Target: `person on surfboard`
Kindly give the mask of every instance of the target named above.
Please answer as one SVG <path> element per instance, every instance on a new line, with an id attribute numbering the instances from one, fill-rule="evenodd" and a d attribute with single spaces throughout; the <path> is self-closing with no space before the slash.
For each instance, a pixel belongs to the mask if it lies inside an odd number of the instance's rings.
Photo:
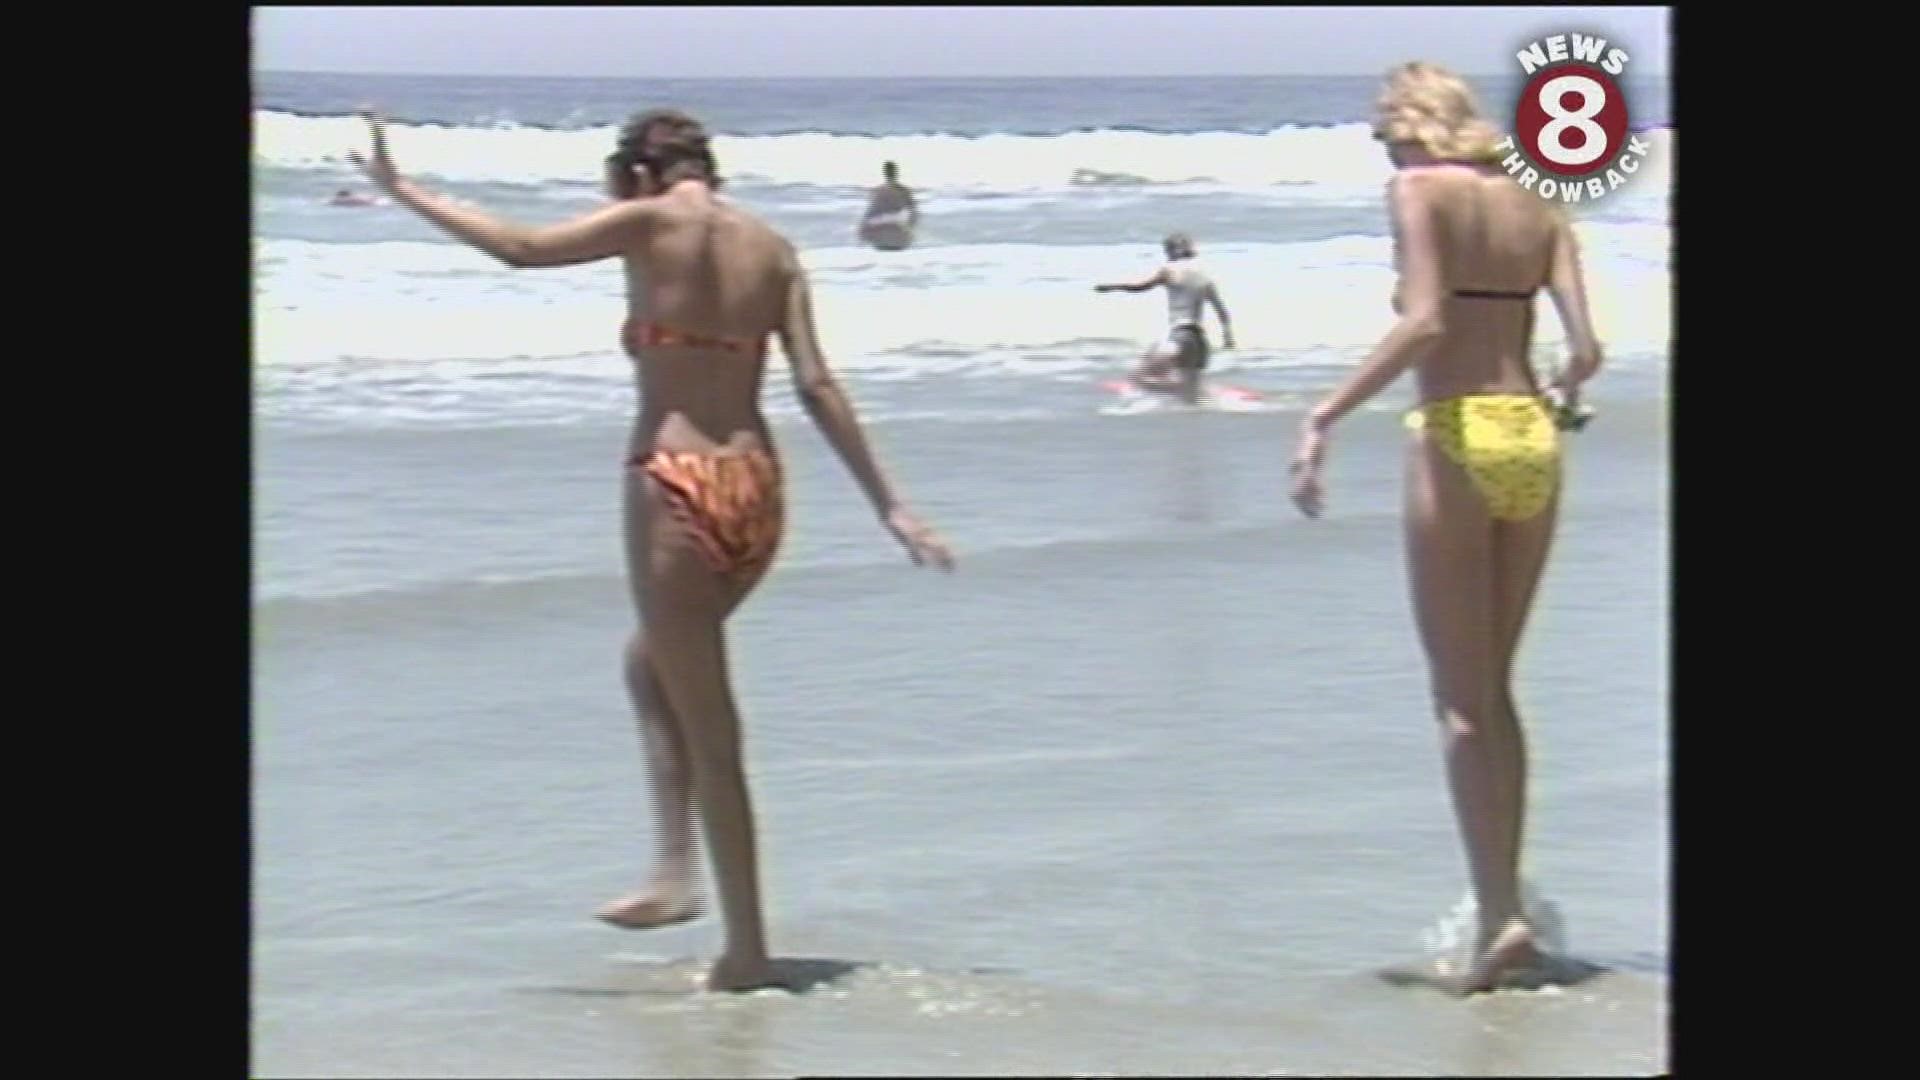
<path id="1" fill-rule="evenodd" d="M 1198 261 L 1193 240 L 1185 233 L 1175 232 L 1162 240 L 1167 262 L 1151 276 L 1139 282 L 1097 284 L 1095 292 L 1143 292 L 1161 286 L 1167 290 L 1169 310 L 1169 331 L 1166 338 L 1152 346 L 1129 376 L 1129 383 L 1142 390 L 1172 393 L 1191 406 L 1199 402 L 1202 374 L 1212 351 L 1203 326 L 1203 304 L 1211 306 L 1220 324 L 1223 348 L 1234 349 L 1230 316 L 1211 277 Z"/>
<path id="2" fill-rule="evenodd" d="M 912 191 L 898 180 L 897 164 L 891 160 L 883 164 L 883 184 L 873 189 L 859 229 L 861 240 L 883 250 L 900 250 L 910 245 L 919 220 L 917 205 Z"/>

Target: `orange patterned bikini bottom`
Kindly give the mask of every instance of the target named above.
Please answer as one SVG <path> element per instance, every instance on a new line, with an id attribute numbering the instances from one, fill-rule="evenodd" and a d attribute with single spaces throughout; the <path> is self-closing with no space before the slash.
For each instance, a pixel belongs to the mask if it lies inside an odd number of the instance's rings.
<path id="1" fill-rule="evenodd" d="M 782 536 L 784 521 L 782 479 L 776 460 L 766 450 L 678 451 L 659 449 L 629 462 L 653 481 L 666 507 L 715 572 L 732 578 L 758 572 L 770 563 Z"/>

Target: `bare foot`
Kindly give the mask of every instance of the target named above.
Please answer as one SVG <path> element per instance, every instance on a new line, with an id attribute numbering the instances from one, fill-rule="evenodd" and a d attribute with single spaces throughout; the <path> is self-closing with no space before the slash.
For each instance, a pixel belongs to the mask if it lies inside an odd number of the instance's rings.
<path id="1" fill-rule="evenodd" d="M 1477 956 L 1471 968 L 1460 977 L 1457 990 L 1462 993 L 1484 992 L 1515 982 L 1524 983 L 1526 974 L 1542 972 L 1547 957 L 1538 949 L 1531 926 L 1515 918 L 1489 938 L 1483 936 L 1484 946 L 1477 950 Z"/>
<path id="2" fill-rule="evenodd" d="M 741 959 L 728 954 L 719 958 L 710 969 L 706 982 L 706 989 L 714 991 L 744 991 L 781 986 L 769 960 L 763 956 L 749 959 Z"/>
<path id="3" fill-rule="evenodd" d="M 683 883 L 658 883 L 636 893 L 609 902 L 596 911 L 596 918 L 621 929 L 644 930 L 665 927 L 690 920 L 700 913 L 700 905 L 690 885 Z"/>

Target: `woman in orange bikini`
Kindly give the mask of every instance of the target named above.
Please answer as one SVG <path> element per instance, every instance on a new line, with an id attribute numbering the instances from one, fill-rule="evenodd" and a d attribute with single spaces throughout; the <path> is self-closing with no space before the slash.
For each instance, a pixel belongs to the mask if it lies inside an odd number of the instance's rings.
<path id="1" fill-rule="evenodd" d="M 563 266 L 620 257 L 627 272 L 629 313 L 621 341 L 637 366 L 641 406 L 630 448 L 624 499 L 628 570 L 642 629 L 629 646 L 625 675 L 642 727 L 656 816 L 657 861 L 647 887 L 600 909 L 602 920 L 637 930 L 681 922 L 697 913 L 692 870 L 692 809 L 696 798 L 725 920 L 726 944 L 706 983 L 716 990 L 773 985 L 761 911 L 753 814 L 742 768 L 740 727 L 724 647 L 723 623 L 768 571 L 782 534 L 784 508 L 781 463 L 758 405 L 769 335 L 777 335 L 809 414 L 861 485 L 882 522 L 916 564 L 951 569 L 953 559 L 940 539 L 906 509 L 874 459 L 844 392 L 826 365 L 815 333 L 808 280 L 792 245 L 766 224 L 714 196 L 721 180 L 703 127 L 681 112 L 657 109 L 631 119 L 607 161 L 611 203 L 572 221 L 542 229 L 511 225 L 424 191 L 400 176 L 390 158 L 380 120 L 368 112 L 373 152 L 353 159 L 392 198 L 461 240 L 513 267 Z"/>
<path id="2" fill-rule="evenodd" d="M 1470 970 L 1449 976 L 1459 991 L 1485 990 L 1543 960 L 1521 905 L 1520 867 L 1527 753 L 1511 687 L 1515 656 L 1554 532 L 1560 480 L 1560 429 L 1575 426 L 1578 387 L 1598 370 L 1602 358 L 1590 324 L 1580 261 L 1570 224 L 1511 180 L 1499 166 L 1498 134 L 1480 117 L 1470 90 L 1457 76 L 1432 65 L 1412 62 L 1389 73 L 1374 128 L 1398 170 L 1388 194 L 1400 278 L 1393 303 L 1399 320 L 1365 365 L 1307 416 L 1295 462 L 1293 498 L 1306 515 L 1318 517 L 1326 437 L 1334 424 L 1411 367 L 1416 370 L 1420 404 L 1407 417 L 1410 430 L 1405 515 L 1413 607 L 1428 663 L 1453 797 L 1479 914 L 1479 936 Z M 1536 385 L 1530 363 L 1534 293 L 1544 284 L 1554 299 L 1571 348 L 1573 362 L 1556 383 L 1564 407 L 1553 407 Z"/>

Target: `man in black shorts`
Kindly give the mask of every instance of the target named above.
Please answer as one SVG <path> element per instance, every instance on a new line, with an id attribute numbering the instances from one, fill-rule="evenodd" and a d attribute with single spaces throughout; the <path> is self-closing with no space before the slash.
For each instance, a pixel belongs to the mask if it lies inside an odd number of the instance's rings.
<path id="1" fill-rule="evenodd" d="M 1202 303 L 1212 307 L 1221 325 L 1224 348 L 1234 348 L 1230 317 L 1209 274 L 1197 261 L 1193 241 L 1184 233 L 1172 233 L 1162 241 L 1168 262 L 1149 278 L 1140 282 L 1095 285 L 1096 292 L 1122 291 L 1141 292 L 1164 286 L 1168 292 L 1169 330 L 1167 338 L 1150 349 L 1130 376 L 1131 384 L 1144 390 L 1174 393 L 1190 405 L 1198 402 L 1202 374 L 1210 359 L 1211 347 L 1203 326 Z"/>

